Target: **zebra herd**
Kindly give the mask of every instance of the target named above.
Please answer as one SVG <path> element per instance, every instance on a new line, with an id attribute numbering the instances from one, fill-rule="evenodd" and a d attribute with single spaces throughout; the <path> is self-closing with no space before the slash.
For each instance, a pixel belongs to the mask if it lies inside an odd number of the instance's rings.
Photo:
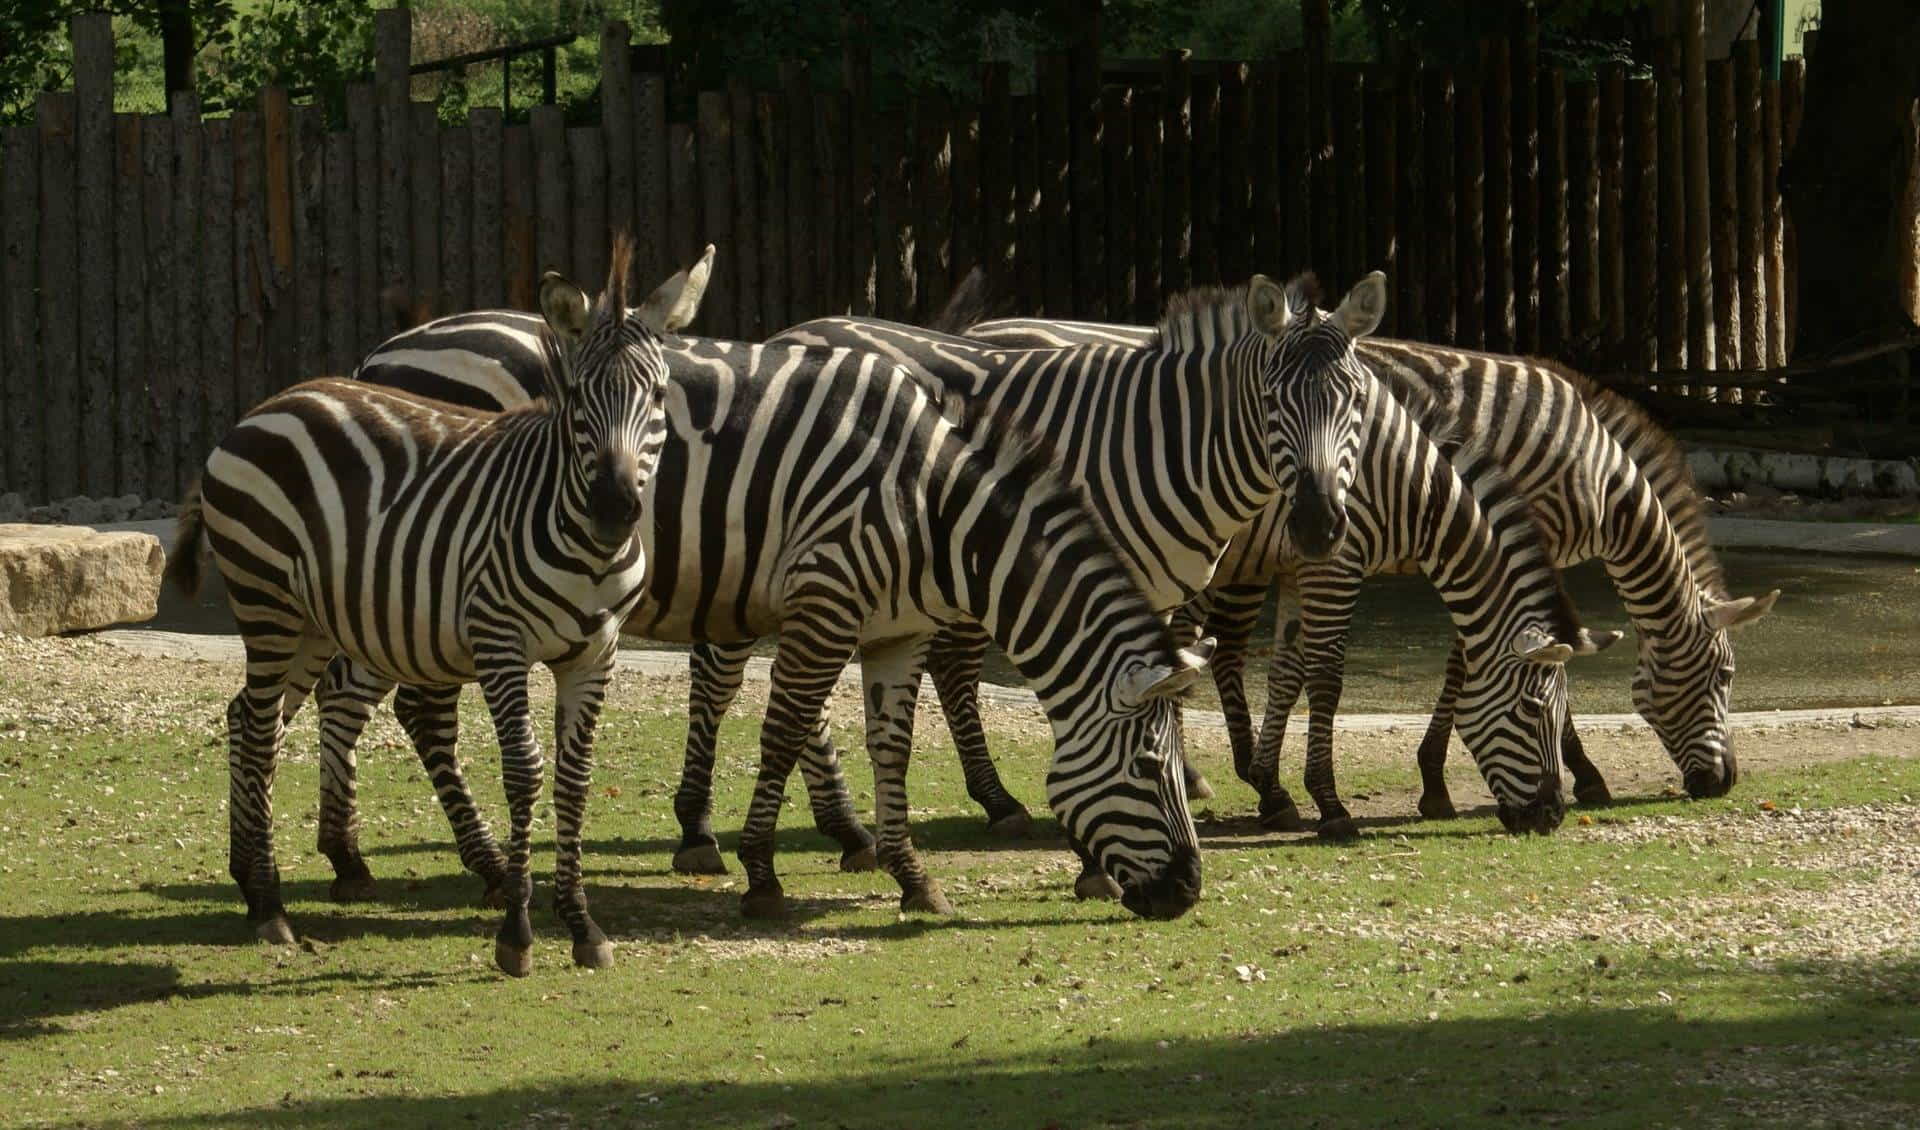
<path id="1" fill-rule="evenodd" d="M 539 313 L 460 313 L 405 330 L 373 350 L 350 378 L 301 384 L 255 407 L 216 448 L 184 512 L 168 571 L 191 591 L 204 542 L 225 581 L 247 653 L 246 684 L 229 706 L 230 868 L 259 938 L 291 941 L 273 853 L 271 787 L 285 725 L 311 693 L 319 715 L 322 791 L 319 843 L 335 870 L 335 898 L 367 897 L 374 881 L 358 848 L 354 743 L 388 692 L 448 816 L 462 860 L 504 910 L 495 961 L 515 976 L 531 970 L 530 826 L 544 771 L 526 700 L 531 664 L 555 673 L 556 906 L 583 966 L 612 960 L 581 885 L 581 844 L 595 727 L 619 634 L 694 644 L 676 870 L 722 871 L 710 817 L 716 734 L 756 640 L 777 634 L 756 785 L 740 840 L 747 916 L 783 913 L 773 834 L 791 771 L 800 766 L 817 826 L 841 845 L 843 869 L 884 867 L 900 885 L 902 910 L 946 912 L 951 906 L 911 843 L 906 782 L 920 678 L 931 676 L 960 753 L 969 792 L 997 832 L 1021 834 L 1031 819 L 994 771 L 977 710 L 983 655 L 996 644 L 1037 694 L 1055 734 L 1046 798 L 1082 865 L 1077 894 L 1116 897 L 1136 915 L 1172 919 L 1200 898 L 1201 855 L 1187 797 L 1210 788 L 1185 759 L 1177 696 L 1211 666 L 1228 719 L 1236 774 L 1256 790 L 1263 824 L 1302 826 L 1277 764 L 1288 713 L 1304 686 L 1310 709 L 1306 782 L 1325 837 L 1355 834 L 1333 782 L 1332 737 L 1347 627 L 1364 576 L 1416 568 L 1433 582 L 1457 629 L 1443 692 L 1421 752 L 1424 816 L 1453 814 L 1439 770 L 1456 727 L 1512 831 L 1550 831 L 1563 820 L 1562 761 L 1583 803 L 1607 796 L 1571 725 L 1564 664 L 1620 638 L 1582 627 L 1555 570 L 1594 557 L 1605 563 L 1640 638 L 1633 696 L 1697 797 L 1725 793 L 1737 776 L 1727 731 L 1731 628 L 1765 614 L 1778 594 L 1739 600 L 1726 593 L 1690 479 L 1674 445 L 1641 412 L 1582 378 L 1539 362 L 1374 338 L 1387 290 L 1378 271 L 1324 311 L 1308 278 L 1178 294 L 1154 328 L 1014 318 L 967 325 L 954 304 L 931 329 L 855 317 L 818 318 L 753 345 L 676 335 L 697 314 L 714 251 L 629 308 L 629 244 L 620 240 L 598 299 L 552 273 L 541 281 Z M 458 688 L 480 683 L 501 748 L 511 827 L 503 851 L 474 803 L 456 754 Z M 876 838 L 856 814 L 823 714 L 831 689 L 857 657 L 875 782 Z M 1256 741 L 1243 684 L 1249 635 L 1271 588 L 1290 603 L 1271 667 L 1267 717 Z"/>

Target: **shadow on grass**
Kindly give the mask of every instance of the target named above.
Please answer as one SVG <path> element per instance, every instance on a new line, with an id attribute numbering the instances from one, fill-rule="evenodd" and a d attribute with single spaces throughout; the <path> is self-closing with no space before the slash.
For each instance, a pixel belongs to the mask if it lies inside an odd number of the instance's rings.
<path id="1" fill-rule="evenodd" d="M 1909 1021 L 1920 994 L 1920 967 L 1911 963 L 1803 966 L 1713 975 L 1698 990 L 1720 1000 L 1762 994 L 1783 975 L 1802 995 L 1772 1000 L 1743 1019 L 1680 1019 L 1673 1008 L 1602 1008 L 1567 1002 L 1529 1024 L 1511 1017 L 1275 1028 L 1286 1020 L 1250 1014 L 1240 1035 L 1173 1041 L 1067 1034 L 1046 1054 L 998 1054 L 957 1039 L 932 1056 L 867 1059 L 838 1078 L 769 1077 L 744 1055 L 720 1077 L 687 1080 L 639 1058 L 627 1072 L 500 1088 L 468 1095 L 379 1094 L 306 1100 L 294 1095 L 239 1110 L 138 1119 L 146 1127 L 395 1127 L 485 1125 L 712 1127 L 787 1125 L 855 1128 L 1114 1127 L 1213 1130 L 1269 1125 L 1312 1127 L 1721 1124 L 1894 1124 L 1911 1117 L 1920 1087 L 1907 1070 L 1915 1046 Z"/>

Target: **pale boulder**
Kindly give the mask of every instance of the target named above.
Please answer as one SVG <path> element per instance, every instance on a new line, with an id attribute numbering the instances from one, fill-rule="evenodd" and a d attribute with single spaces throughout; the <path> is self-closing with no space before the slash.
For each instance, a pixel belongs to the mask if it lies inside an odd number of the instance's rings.
<path id="1" fill-rule="evenodd" d="M 147 620 L 155 616 L 165 557 L 159 540 L 150 534 L 130 532 L 100 532 L 86 527 L 15 524 L 0 524 L 0 631 L 36 637 Z"/>

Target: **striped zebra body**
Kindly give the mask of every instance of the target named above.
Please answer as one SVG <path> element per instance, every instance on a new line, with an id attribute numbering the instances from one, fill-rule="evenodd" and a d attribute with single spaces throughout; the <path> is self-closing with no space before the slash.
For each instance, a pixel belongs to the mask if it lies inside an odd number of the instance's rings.
<path id="1" fill-rule="evenodd" d="M 858 655 L 866 685 L 868 749 L 875 763 L 880 861 L 902 885 L 902 908 L 939 911 L 949 906 L 910 843 L 905 786 L 915 695 L 929 640 L 943 627 L 966 621 L 997 641 L 1036 688 L 1055 728 L 1057 753 L 1047 781 L 1051 808 L 1138 913 L 1166 918 L 1183 912 L 1200 893 L 1199 857 L 1181 780 L 1175 692 L 1198 676 L 1202 662 L 1180 652 L 1077 493 L 1058 478 L 1044 449 L 1023 444 L 1005 422 L 961 422 L 909 372 L 870 352 L 686 340 L 670 350 L 666 442 L 653 479 L 641 539 L 650 560 L 646 590 L 624 626 L 631 633 L 665 640 L 733 642 L 780 634 L 762 740 L 762 769 L 738 852 L 750 880 L 742 908 L 753 914 L 777 912 L 784 903 L 773 865 L 773 831 L 787 776 L 808 745 L 825 740 L 822 707 L 845 664 Z M 462 371 L 462 360 L 449 350 L 416 378 L 424 386 Z M 417 341 L 409 332 L 378 350 L 361 371 Z M 379 368 L 381 380 L 409 386 L 407 366 Z"/>
<path id="2" fill-rule="evenodd" d="M 555 763 L 556 903 L 573 936 L 576 962 L 604 966 L 612 951 L 589 913 L 580 880 L 580 848 L 594 732 L 620 625 L 641 596 L 646 557 L 637 532 L 643 494 L 665 437 L 658 310 L 690 315 L 701 288 L 678 277 L 662 304 L 627 310 L 624 277 L 629 251 L 621 244 L 603 301 L 591 309 L 581 291 L 551 275 L 541 286 L 546 318 L 565 342 L 553 399 L 502 415 L 482 414 L 365 383 L 325 379 L 294 387 L 255 407 L 215 448 L 185 513 L 170 570 L 185 589 L 195 588 L 202 539 L 224 578 L 247 653 L 246 685 L 229 706 L 230 867 L 260 937 L 290 943 L 272 847 L 271 786 L 285 724 L 318 680 L 323 744 L 351 744 L 358 727 L 339 722 L 339 706 L 363 686 L 403 682 L 435 690 L 480 682 L 499 734 L 511 819 L 504 883 L 507 908 L 495 957 L 508 973 L 530 968 L 530 826 L 544 768 L 526 706 L 530 665 L 547 663 L 558 687 Z"/>
<path id="3" fill-rule="evenodd" d="M 1447 445 L 1465 440 L 1483 445 L 1533 507 L 1557 566 L 1566 567 L 1595 557 L 1604 563 L 1638 635 L 1638 662 L 1633 681 L 1634 706 L 1655 730 L 1694 796 L 1721 795 L 1731 787 L 1738 773 L 1727 726 L 1734 661 L 1728 630 L 1763 616 L 1778 597 L 1730 598 L 1706 533 L 1704 511 L 1681 453 L 1665 433 L 1632 404 L 1586 379 L 1546 362 L 1394 340 L 1368 339 L 1358 349 L 1364 360 L 1429 433 Z M 1419 753 L 1424 785 L 1420 808 L 1429 817 L 1453 814 L 1442 773 L 1460 674 L 1457 644 L 1443 690 Z M 1005 319 L 973 326 L 968 335 L 1011 349 L 1052 343 L 1084 333 L 1094 341 L 1145 339 L 1147 328 Z M 1228 639 L 1214 661 L 1237 757 L 1265 778 L 1277 760 L 1279 744 L 1263 735 L 1256 752 L 1239 677 L 1241 662 Z M 1598 803 L 1609 799 L 1605 784 L 1570 727 L 1563 743 L 1578 799 Z M 1293 679 L 1275 666 L 1281 685 L 1269 693 L 1268 725 L 1291 709 Z M 1291 803 L 1283 791 L 1263 793 L 1263 808 L 1282 812 Z"/>

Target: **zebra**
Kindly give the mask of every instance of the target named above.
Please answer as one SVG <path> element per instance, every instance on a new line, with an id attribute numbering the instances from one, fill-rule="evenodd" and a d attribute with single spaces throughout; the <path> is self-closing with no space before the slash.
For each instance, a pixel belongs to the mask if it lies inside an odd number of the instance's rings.
<path id="1" fill-rule="evenodd" d="M 1211 641 L 1180 651 L 1079 493 L 1054 470 L 1046 446 L 1020 442 L 1019 420 L 953 411 L 905 369 L 866 351 L 683 340 L 669 351 L 668 438 L 652 483 L 650 520 L 641 524 L 650 564 L 647 591 L 624 625 L 635 636 L 682 641 L 755 639 L 778 630 L 780 638 L 762 739 L 762 768 L 737 854 L 749 878 L 741 909 L 750 916 L 777 915 L 786 907 L 773 862 L 773 830 L 787 777 L 803 748 L 826 738 L 820 709 L 846 662 L 860 655 L 880 833 L 875 854 L 900 885 L 902 910 L 945 912 L 952 907 L 912 849 L 905 784 L 916 688 L 929 641 L 940 628 L 966 620 L 997 641 L 1035 688 L 1055 727 L 1056 753 L 1047 783 L 1050 807 L 1101 874 L 1118 882 L 1124 906 L 1146 917 L 1177 917 L 1200 897 L 1200 858 L 1184 792 L 1175 695 L 1202 673 Z M 363 378 L 482 402 L 500 393 L 484 390 L 503 370 L 498 356 L 449 344 L 515 340 L 514 320 L 496 314 L 492 330 L 470 320 L 430 323 L 377 349 L 358 370 Z M 537 353 L 507 348 L 514 386 L 522 402 L 542 388 Z M 412 718 L 450 749 L 453 722 L 443 701 L 432 719 Z M 326 772 L 351 777 L 351 766 L 335 762 Z"/>
<path id="2" fill-rule="evenodd" d="M 1322 341 L 1370 333 L 1384 307 L 1384 276 L 1376 274 L 1357 285 L 1333 313 L 1315 312 L 1309 279 L 1285 287 L 1259 275 L 1239 290 L 1202 289 L 1174 299 L 1152 347 L 1009 354 L 924 330 L 868 320 L 826 319 L 792 328 L 774 341 L 860 348 L 901 363 L 937 392 L 949 412 L 1009 419 L 1014 428 L 1051 437 L 1056 450 L 1073 453 L 1064 471 L 1084 490 L 1158 610 L 1177 608 L 1201 588 L 1233 533 L 1270 500 L 1301 480 L 1315 484 L 1297 493 L 1319 501 L 1292 510 L 1298 542 L 1330 551 L 1344 531 L 1343 500 L 1352 472 L 1361 387 L 1353 372 L 1310 360 L 1328 355 Z M 536 395 L 539 362 L 507 316 L 491 312 L 444 320 L 390 340 L 361 363 L 366 379 L 390 380 L 415 365 L 432 368 L 421 387 L 478 404 L 497 398 L 504 383 Z M 724 868 L 710 824 L 713 735 L 735 692 L 753 640 L 696 646 L 686 768 L 674 804 L 684 832 L 673 863 L 681 871 L 714 872 Z M 986 640 L 977 627 L 954 624 L 929 649 L 929 666 L 962 753 L 970 791 L 999 831 L 1025 831 L 1027 810 L 1006 792 L 987 757 L 973 697 Z M 832 746 L 823 733 L 808 749 L 816 811 L 848 806 Z M 1177 430 L 1159 426 L 1168 412 L 1184 420 Z M 1081 879 L 1106 888 L 1096 868 Z"/>
<path id="3" fill-rule="evenodd" d="M 506 912 L 496 939 L 496 963 L 510 975 L 530 972 L 531 820 L 544 769 L 527 706 L 530 666 L 546 663 L 557 687 L 555 753 L 556 905 L 573 938 L 573 961 L 594 968 L 611 964 L 612 948 L 591 915 L 581 880 L 581 843 L 595 726 L 610 676 L 618 627 L 641 597 L 647 554 L 637 531 L 644 496 L 666 437 L 664 359 L 659 335 L 692 319 L 706 284 L 705 268 L 675 275 L 635 311 L 626 304 L 631 243 L 620 239 L 599 302 L 551 271 L 539 287 L 544 321 L 558 340 L 552 399 L 501 415 L 483 415 L 366 383 L 325 379 L 294 386 L 253 408 L 215 447 L 183 510 L 168 572 L 186 593 L 197 590 L 204 544 L 225 581 L 246 650 L 246 685 L 229 703 L 230 873 L 242 891 L 257 938 L 292 943 L 273 853 L 271 787 L 286 723 L 319 679 L 353 671 L 361 681 L 441 688 L 479 682 L 498 734 L 511 820 L 505 866 Z M 336 697 L 319 688 L 323 742 L 349 737 L 337 723 Z"/>
<path id="4" fill-rule="evenodd" d="M 1554 362 L 1373 337 L 1358 347 L 1362 358 L 1429 433 L 1449 444 L 1470 436 L 1483 444 L 1535 510 L 1558 568 L 1598 558 L 1621 597 L 1639 641 L 1631 687 L 1636 710 L 1656 732 L 1693 798 L 1726 795 L 1739 772 L 1727 722 L 1735 666 L 1730 631 L 1766 616 L 1781 594 L 1775 589 L 1760 597 L 1732 597 L 1706 531 L 1704 510 L 1684 457 L 1672 438 L 1631 401 Z M 1255 749 L 1233 626 L 1217 617 L 1212 624 L 1225 634 L 1214 664 L 1238 765 L 1248 766 L 1267 821 L 1275 827 L 1298 827 L 1298 812 L 1276 774 L 1279 740 L 1300 682 L 1287 668 L 1299 656 L 1277 653 L 1264 728 Z M 1424 783 L 1418 811 L 1432 819 L 1455 814 L 1442 774 L 1462 674 L 1458 640 L 1447 660 L 1445 683 L 1417 755 Z M 1148 327 L 999 318 L 970 328 L 967 335 L 1004 348 L 1050 346 L 1077 341 L 1145 341 Z M 1570 724 L 1562 742 L 1577 801 L 1605 805 L 1611 794 Z M 1242 605 L 1221 610 L 1228 618 L 1253 614 Z"/>

